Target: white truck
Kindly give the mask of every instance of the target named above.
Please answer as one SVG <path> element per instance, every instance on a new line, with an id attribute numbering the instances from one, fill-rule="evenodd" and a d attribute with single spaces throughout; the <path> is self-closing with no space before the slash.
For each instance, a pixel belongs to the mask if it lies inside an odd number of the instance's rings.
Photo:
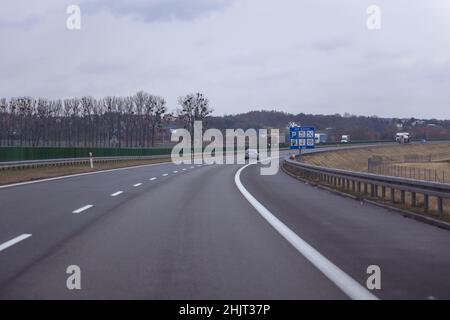
<path id="1" fill-rule="evenodd" d="M 410 143 L 411 139 L 410 138 L 410 133 L 406 132 L 400 132 L 396 134 L 395 140 L 400 144 L 406 143 Z"/>

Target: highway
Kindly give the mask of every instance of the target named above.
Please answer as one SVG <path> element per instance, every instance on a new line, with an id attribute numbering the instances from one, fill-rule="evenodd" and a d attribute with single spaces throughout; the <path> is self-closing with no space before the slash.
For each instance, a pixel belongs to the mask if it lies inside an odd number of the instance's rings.
<path id="1" fill-rule="evenodd" d="M 178 165 L 165 163 L 18 185 L 0 189 L 0 299 L 367 299 L 450 299 L 450 232 L 400 215 L 389 210 L 358 202 L 295 180 L 281 171 L 275 176 L 260 176 L 259 165 Z M 381 290 L 366 290 L 367 269 L 372 264 L 381 268 Z M 75 264 L 81 268 L 81 290 L 68 290 L 66 268 Z"/>

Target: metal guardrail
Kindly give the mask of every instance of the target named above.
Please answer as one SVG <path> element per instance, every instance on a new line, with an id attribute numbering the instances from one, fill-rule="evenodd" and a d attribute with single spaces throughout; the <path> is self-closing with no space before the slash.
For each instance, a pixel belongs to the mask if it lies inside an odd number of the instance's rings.
<path id="1" fill-rule="evenodd" d="M 23 169 L 43 167 L 60 166 L 65 166 L 83 164 L 90 164 L 90 157 L 84 157 L 82 158 L 69 158 L 57 159 L 35 160 L 18 161 L 10 162 L 0 162 L 0 171 L 5 170 L 19 170 Z M 166 155 L 138 156 L 127 156 L 105 157 L 93 157 L 94 164 L 95 163 L 118 162 L 122 161 L 139 160 L 153 160 L 171 158 L 171 153 Z M 197 153 L 193 155 L 202 155 Z"/>
<path id="2" fill-rule="evenodd" d="M 65 166 L 83 164 L 89 164 L 89 157 L 85 157 L 81 158 L 69 158 L 53 159 L 31 160 L 20 161 L 0 162 L 0 171 L 5 170 L 19 170 L 29 168 L 45 167 L 56 166 Z M 94 157 L 94 162 L 97 163 L 114 162 L 134 160 L 141 160 L 162 159 L 170 157 L 170 154 L 166 155 L 138 156 L 125 156 L 103 157 Z M 330 148 L 338 147 L 340 145 L 325 145 L 318 148 L 326 149 L 321 151 L 317 150 L 314 152 L 326 152 Z M 348 149 L 362 147 L 366 145 L 341 145 L 339 149 Z M 285 150 L 290 150 L 287 148 L 280 148 L 280 151 Z"/>
<path id="3" fill-rule="evenodd" d="M 371 198 L 377 198 L 406 206 L 406 192 L 410 193 L 411 197 L 411 207 L 417 208 L 417 194 L 422 194 L 424 199 L 423 206 L 425 212 L 428 213 L 430 209 L 430 203 L 429 198 L 434 196 L 437 200 L 437 211 L 441 218 L 444 213 L 443 199 L 450 199 L 450 184 L 418 180 L 407 178 L 387 176 L 370 173 L 350 171 L 341 169 L 323 167 L 286 159 L 284 163 L 286 169 L 291 172 L 311 180 L 328 185 L 361 195 L 370 195 Z M 396 191 L 400 192 L 400 199 L 396 202 Z M 386 194 L 389 190 L 389 195 Z"/>
<path id="4" fill-rule="evenodd" d="M 18 170 L 28 168 L 46 167 L 53 166 L 65 166 L 81 164 L 90 164 L 90 160 L 89 156 L 84 158 L 70 158 L 58 159 L 38 160 L 34 160 L 11 162 L 0 162 L 0 170 Z M 94 164 L 95 163 L 118 162 L 122 161 L 139 160 L 145 160 L 160 159 L 169 158 L 171 155 L 154 155 L 152 156 L 135 156 L 101 157 L 93 157 Z"/>

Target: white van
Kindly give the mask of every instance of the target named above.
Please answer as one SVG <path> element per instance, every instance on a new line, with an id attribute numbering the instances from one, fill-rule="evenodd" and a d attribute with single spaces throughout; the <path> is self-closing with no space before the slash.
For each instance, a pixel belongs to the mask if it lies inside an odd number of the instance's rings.
<path id="1" fill-rule="evenodd" d="M 341 141 L 339 142 L 344 143 L 349 143 L 350 141 L 350 136 L 348 135 L 342 135 L 341 137 Z"/>

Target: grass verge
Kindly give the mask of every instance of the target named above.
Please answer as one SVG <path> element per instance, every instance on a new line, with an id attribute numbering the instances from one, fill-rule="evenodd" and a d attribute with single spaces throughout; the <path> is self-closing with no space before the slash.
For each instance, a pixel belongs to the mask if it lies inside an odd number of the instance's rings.
<path id="1" fill-rule="evenodd" d="M 118 162 L 108 162 L 95 164 L 94 169 L 90 168 L 89 164 L 62 166 L 57 166 L 33 168 L 29 168 L 17 170 L 6 170 L 0 171 L 0 185 L 4 185 L 22 182 L 37 180 L 48 178 L 70 175 L 80 173 L 94 172 L 120 168 L 137 166 L 149 164 L 161 163 L 170 161 L 170 157 L 166 159 L 138 160 L 126 160 Z"/>

